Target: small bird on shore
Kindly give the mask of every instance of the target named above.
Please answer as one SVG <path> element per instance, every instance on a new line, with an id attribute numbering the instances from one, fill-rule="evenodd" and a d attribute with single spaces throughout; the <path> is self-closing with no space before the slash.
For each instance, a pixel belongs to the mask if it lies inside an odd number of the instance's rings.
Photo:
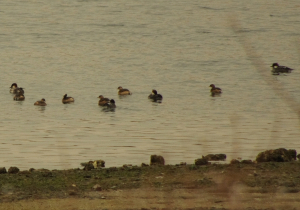
<path id="1" fill-rule="evenodd" d="M 160 100 L 164 99 L 163 98 L 163 97 L 160 93 L 159 95 L 155 89 L 153 89 L 152 92 L 148 97 L 148 99 L 151 99 L 155 101 Z"/>
<path id="2" fill-rule="evenodd" d="M 100 99 L 98 103 L 99 106 L 104 106 L 108 103 L 109 103 L 110 100 L 107 98 L 106 98 L 102 95 L 101 95 L 97 98 L 101 98 Z"/>
<path id="3" fill-rule="evenodd" d="M 67 94 L 65 94 L 62 99 L 62 103 L 67 104 L 65 103 L 70 103 L 75 101 L 73 97 L 68 97 Z"/>
<path id="4" fill-rule="evenodd" d="M 290 68 L 285 66 L 281 66 L 277 63 L 273 63 L 270 67 L 272 68 L 272 73 L 276 74 L 283 73 L 290 73 L 293 69 Z"/>
<path id="5" fill-rule="evenodd" d="M 40 101 L 36 101 L 34 104 L 34 105 L 41 106 L 46 106 L 47 104 L 46 105 L 46 101 L 43 97 Z"/>
<path id="6" fill-rule="evenodd" d="M 131 95 L 132 93 L 127 89 L 125 89 L 120 86 L 116 89 L 120 90 L 118 91 L 118 95 Z"/>
<path id="7" fill-rule="evenodd" d="M 210 92 L 213 94 L 218 94 L 222 93 L 222 89 L 217 87 L 216 88 L 214 84 L 212 84 L 208 87 L 212 87 L 211 88 Z"/>

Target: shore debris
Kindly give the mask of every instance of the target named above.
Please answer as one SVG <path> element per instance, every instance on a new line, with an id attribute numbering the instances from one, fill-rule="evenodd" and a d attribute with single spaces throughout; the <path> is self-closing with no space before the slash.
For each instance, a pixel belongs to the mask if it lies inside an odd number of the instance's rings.
<path id="1" fill-rule="evenodd" d="M 195 159 L 195 165 L 207 165 L 208 164 L 208 160 L 206 158 L 202 157 L 203 158 Z"/>
<path id="2" fill-rule="evenodd" d="M 90 161 L 81 163 L 80 165 L 84 167 L 83 170 L 89 170 L 96 169 L 100 168 L 105 167 L 105 161 L 103 160 L 93 160 L 95 161 Z"/>
<path id="3" fill-rule="evenodd" d="M 288 149 L 282 148 L 278 148 L 280 149 L 271 150 L 267 150 L 258 154 L 256 158 L 256 161 L 259 162 L 287 162 L 291 161 L 296 160 L 296 156 L 297 154 L 296 150 L 292 149 L 286 150 Z"/>
<path id="4" fill-rule="evenodd" d="M 7 172 L 7 171 L 5 167 L 0 167 L 0 174 L 8 173 Z"/>
<path id="5" fill-rule="evenodd" d="M 20 171 L 19 168 L 15 167 L 11 167 L 8 169 L 8 173 L 13 174 L 15 174 L 19 172 Z"/>
<path id="6" fill-rule="evenodd" d="M 203 158 L 207 159 L 209 161 L 224 161 L 226 158 L 226 154 L 209 154 L 203 157 Z"/>
<path id="7" fill-rule="evenodd" d="M 150 160 L 150 165 L 165 165 L 165 161 L 163 157 L 158 155 L 151 155 Z"/>
<path id="8" fill-rule="evenodd" d="M 93 190 L 98 191 L 102 191 L 102 189 L 100 185 L 98 184 L 97 184 L 93 186 Z"/>

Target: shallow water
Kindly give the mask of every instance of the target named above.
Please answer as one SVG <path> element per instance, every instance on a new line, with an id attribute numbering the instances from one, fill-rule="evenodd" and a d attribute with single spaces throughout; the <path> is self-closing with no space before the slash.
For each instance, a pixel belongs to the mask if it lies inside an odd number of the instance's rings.
<path id="1" fill-rule="evenodd" d="M 1 82 L 0 125 L 1 139 L 0 166 L 16 166 L 22 169 L 39 168 L 59 169 L 78 167 L 80 162 L 98 159 L 106 160 L 106 166 L 118 166 L 122 164 L 148 162 L 151 154 L 164 155 L 167 164 L 174 164 L 182 161 L 192 163 L 197 158 L 210 153 L 226 153 L 229 160 L 235 158 L 254 159 L 258 152 L 268 149 L 281 147 L 299 149 L 299 118 L 288 102 L 283 99 L 282 92 L 288 94 L 293 102 L 300 104 L 299 61 L 300 49 L 299 44 L 300 2 L 278 0 L 270 2 L 252 1 L 245 4 L 235 0 L 221 1 L 140 1 L 85 1 L 55 0 L 47 3 L 40 1 L 0 2 L 0 26 Z M 292 73 L 278 76 L 271 75 L 269 66 L 274 62 L 296 69 Z M 107 112 L 97 105 L 100 94 L 116 101 L 117 109 L 113 112 Z M 13 101 L 13 95 L 9 93 L 9 87 L 14 82 L 25 89 L 25 102 Z M 164 96 L 163 103 L 153 103 L 146 98 L 154 88 Z M 224 90 L 220 97 L 211 97 L 208 86 L 212 83 Z M 116 94 L 118 85 L 130 89 L 134 94 L 121 97 Z M 61 99 L 65 93 L 75 98 L 75 104 L 62 104 Z M 46 99 L 48 107 L 37 107 L 32 104 L 42 98 Z M 254 52 L 259 62 L 255 63 L 249 52 Z M 235 21 L 239 23 L 238 28 L 232 26 Z M 242 40 L 247 40 L 248 47 Z"/>

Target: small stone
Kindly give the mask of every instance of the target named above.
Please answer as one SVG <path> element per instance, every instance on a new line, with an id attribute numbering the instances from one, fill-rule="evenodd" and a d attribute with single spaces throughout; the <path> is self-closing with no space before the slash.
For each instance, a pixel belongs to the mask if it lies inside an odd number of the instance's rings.
<path id="1" fill-rule="evenodd" d="M 8 169 L 8 173 L 13 174 L 15 174 L 19 172 L 20 171 L 19 168 L 15 167 L 11 167 Z"/>
<path id="2" fill-rule="evenodd" d="M 32 172 L 36 170 L 34 168 L 30 168 L 29 171 Z"/>
<path id="3" fill-rule="evenodd" d="M 207 159 L 209 161 L 224 161 L 226 158 L 226 154 L 210 154 L 203 157 L 203 158 Z"/>
<path id="4" fill-rule="evenodd" d="M 71 195 L 77 195 L 78 193 L 78 189 L 76 185 L 77 184 L 73 184 L 69 186 L 68 194 Z"/>
<path id="5" fill-rule="evenodd" d="M 0 174 L 8 173 L 7 172 L 7 171 L 5 167 L 1 167 L 0 170 Z"/>
<path id="6" fill-rule="evenodd" d="M 77 191 L 73 190 L 71 190 L 67 193 L 70 195 L 77 195 Z"/>
<path id="7" fill-rule="evenodd" d="M 165 165 L 165 161 L 163 157 L 158 155 L 151 155 L 150 160 L 150 165 Z"/>
<path id="8" fill-rule="evenodd" d="M 93 186 L 93 190 L 97 191 L 101 191 L 102 189 L 100 185 L 98 184 L 97 184 Z"/>
<path id="9" fill-rule="evenodd" d="M 195 159 L 195 165 L 207 165 L 208 164 L 208 160 L 204 158 L 198 158 L 200 159 Z"/>
<path id="10" fill-rule="evenodd" d="M 180 162 L 179 166 L 180 165 L 187 165 L 186 162 Z"/>

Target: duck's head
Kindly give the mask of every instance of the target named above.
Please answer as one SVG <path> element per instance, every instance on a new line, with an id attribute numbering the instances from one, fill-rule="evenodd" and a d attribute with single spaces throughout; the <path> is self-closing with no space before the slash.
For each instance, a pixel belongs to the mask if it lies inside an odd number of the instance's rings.
<path id="1" fill-rule="evenodd" d="M 279 65 L 278 63 L 273 63 L 271 67 L 277 68 Z"/>
<path id="2" fill-rule="evenodd" d="M 17 88 L 17 86 L 18 88 L 17 83 L 13 83 L 10 88 Z"/>
<path id="3" fill-rule="evenodd" d="M 98 99 L 99 98 L 101 99 L 105 97 L 103 95 L 99 95 Z"/>
<path id="4" fill-rule="evenodd" d="M 115 102 L 113 98 L 112 100 L 111 98 L 110 103 L 115 104 Z"/>
<path id="5" fill-rule="evenodd" d="M 155 95 L 157 95 L 157 91 L 154 89 L 153 88 L 152 93 Z"/>
<path id="6" fill-rule="evenodd" d="M 43 98 L 40 100 L 43 102 L 47 101 Z"/>
<path id="7" fill-rule="evenodd" d="M 122 89 L 123 89 L 120 85 L 117 89 L 121 90 Z"/>
<path id="8" fill-rule="evenodd" d="M 212 83 L 209 87 L 215 88 L 215 85 L 213 84 Z"/>
<path id="9" fill-rule="evenodd" d="M 67 94 L 66 93 L 63 97 L 63 98 L 67 98 Z"/>

